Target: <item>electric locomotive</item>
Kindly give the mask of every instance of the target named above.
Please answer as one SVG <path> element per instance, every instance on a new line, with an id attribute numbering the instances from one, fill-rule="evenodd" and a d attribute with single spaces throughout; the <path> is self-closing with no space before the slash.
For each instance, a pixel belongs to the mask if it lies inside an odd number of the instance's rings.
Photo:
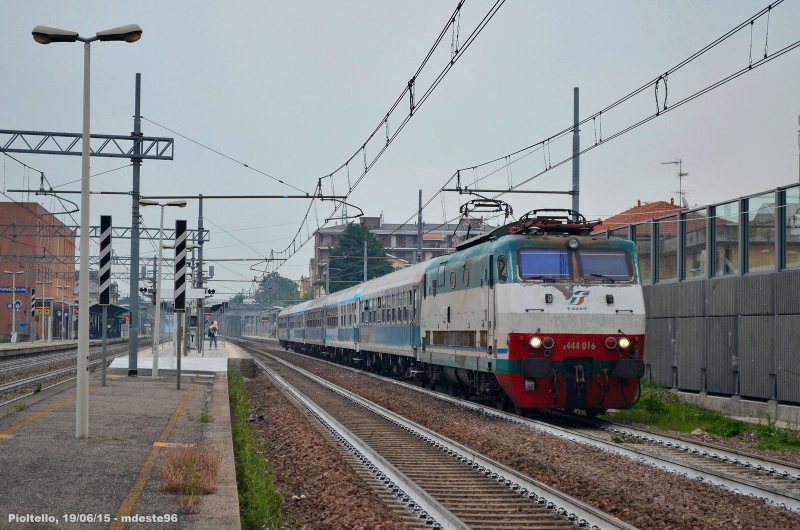
<path id="1" fill-rule="evenodd" d="M 609 408 L 630 408 L 640 394 L 639 380 L 644 374 L 645 311 L 634 242 L 590 234 L 600 221 L 590 222 L 572 210 L 539 210 L 528 213 L 518 221 L 462 243 L 453 254 L 424 262 L 310 302 L 287 308 L 279 314 L 279 340 L 286 347 L 383 372 L 401 373 L 419 380 L 431 388 L 444 385 L 453 395 L 485 397 L 494 400 L 501 409 L 521 411 L 533 408 L 583 409 L 592 416 Z"/>

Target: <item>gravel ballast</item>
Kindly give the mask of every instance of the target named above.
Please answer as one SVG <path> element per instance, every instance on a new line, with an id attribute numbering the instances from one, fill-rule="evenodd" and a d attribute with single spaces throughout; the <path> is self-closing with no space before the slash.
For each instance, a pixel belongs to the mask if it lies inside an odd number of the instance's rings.
<path id="1" fill-rule="evenodd" d="M 763 501 L 731 493 L 719 488 L 655 469 L 627 458 L 608 454 L 601 450 L 557 438 L 522 426 L 509 423 L 426 397 L 420 393 L 295 354 L 270 350 L 281 357 L 358 394 L 535 478 L 597 507 L 642 529 L 763 529 L 800 528 L 800 515 L 766 505 Z"/>
<path id="2" fill-rule="evenodd" d="M 362 529 L 401 530 L 407 527 L 378 497 L 368 485 L 359 477 L 329 440 L 325 438 L 300 409 L 290 402 L 266 376 L 260 373 L 246 384 L 253 409 L 253 425 L 268 443 L 264 454 L 273 467 L 276 479 L 281 486 L 287 519 L 296 522 L 299 529 Z"/>

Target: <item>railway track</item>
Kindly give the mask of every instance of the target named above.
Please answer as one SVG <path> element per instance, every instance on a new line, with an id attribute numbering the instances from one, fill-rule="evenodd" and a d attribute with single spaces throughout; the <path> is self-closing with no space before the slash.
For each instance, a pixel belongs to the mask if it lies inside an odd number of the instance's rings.
<path id="1" fill-rule="evenodd" d="M 8 383 L 0 386 L 0 394 L 11 391 L 24 386 L 36 384 L 47 381 L 51 379 L 77 372 L 77 367 L 69 367 L 38 375 Z M 93 361 L 90 361 L 87 366 L 90 370 L 98 366 L 102 363 L 101 359 Z M 121 352 L 115 355 L 107 355 L 107 362 L 125 354 Z"/>
<path id="2" fill-rule="evenodd" d="M 16 371 L 28 369 L 61 361 L 75 359 L 77 354 L 77 347 L 65 352 L 47 353 L 36 356 L 20 358 L 0 362 L 0 374 Z M 110 353 L 128 349 L 127 343 L 122 345 L 109 348 L 106 352 Z M 91 355 L 95 355 L 101 353 L 101 347 L 94 347 L 89 350 Z"/>
<path id="3" fill-rule="evenodd" d="M 478 529 L 511 529 L 528 530 L 569 528 L 618 529 L 634 529 L 616 518 L 434 432 L 273 355 L 246 347 L 261 358 L 255 361 L 282 389 L 299 403 L 329 431 L 356 459 L 364 464 L 380 484 L 427 528 Z"/>
<path id="4" fill-rule="evenodd" d="M 724 488 L 738 494 L 757 497 L 774 506 L 800 513 L 800 467 L 790 463 L 712 444 L 659 434 L 599 420 L 592 420 L 583 416 L 552 411 L 546 414 L 536 413 L 537 418 L 528 418 L 502 412 L 482 404 L 450 396 L 412 384 L 312 357 L 304 356 L 319 362 L 330 364 L 388 382 L 467 409 L 515 423 L 561 438 L 599 448 L 607 452 L 628 457 L 652 467 Z M 264 342 L 250 341 L 264 347 Z M 613 438 L 623 438 L 621 443 Z"/>
<path id="5" fill-rule="evenodd" d="M 77 366 L 71 366 L 35 375 L 0 385 L 0 395 L 28 386 L 46 382 L 51 380 L 69 375 L 77 372 Z M 70 353 L 65 357 L 57 359 L 50 359 L 46 361 L 40 358 L 30 359 L 20 359 L 17 361 L 32 360 L 39 360 L 43 362 L 16 368 L 12 370 L 5 370 L 5 372 L 17 371 L 32 368 L 54 362 L 59 362 L 64 360 L 75 359 L 75 353 Z M 128 349 L 127 343 L 107 351 L 106 363 L 118 357 L 127 355 Z M 101 358 L 88 361 L 87 367 L 90 371 L 100 366 L 103 362 Z M 0 407 L 31 395 L 30 393 L 22 396 L 18 396 L 3 403 L 0 403 Z M 99 348 L 90 349 L 91 355 L 97 355 L 101 353 Z M 53 386 L 64 383 L 74 379 L 75 377 L 57 382 Z M 162 343 L 167 342 L 165 339 Z"/>

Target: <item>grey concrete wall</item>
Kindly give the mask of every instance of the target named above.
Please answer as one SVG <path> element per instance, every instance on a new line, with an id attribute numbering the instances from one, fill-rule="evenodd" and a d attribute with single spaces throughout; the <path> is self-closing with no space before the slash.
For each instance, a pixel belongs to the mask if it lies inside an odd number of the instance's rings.
<path id="1" fill-rule="evenodd" d="M 664 283 L 644 287 L 645 304 L 648 311 L 645 355 L 646 377 L 653 382 L 687 391 L 765 400 L 776 399 L 781 402 L 800 403 L 800 269 L 778 272 Z"/>

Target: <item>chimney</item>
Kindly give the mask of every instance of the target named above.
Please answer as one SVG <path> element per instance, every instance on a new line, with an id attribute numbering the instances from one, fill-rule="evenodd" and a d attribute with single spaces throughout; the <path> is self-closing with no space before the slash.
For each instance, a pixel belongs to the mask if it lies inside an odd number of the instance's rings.
<path id="1" fill-rule="evenodd" d="M 640 209 L 641 205 L 641 200 L 638 200 L 637 203 L 637 205 Z"/>
<path id="2" fill-rule="evenodd" d="M 674 206 L 675 202 L 674 204 L 674 197 L 672 197 L 670 203 L 670 204 Z"/>

